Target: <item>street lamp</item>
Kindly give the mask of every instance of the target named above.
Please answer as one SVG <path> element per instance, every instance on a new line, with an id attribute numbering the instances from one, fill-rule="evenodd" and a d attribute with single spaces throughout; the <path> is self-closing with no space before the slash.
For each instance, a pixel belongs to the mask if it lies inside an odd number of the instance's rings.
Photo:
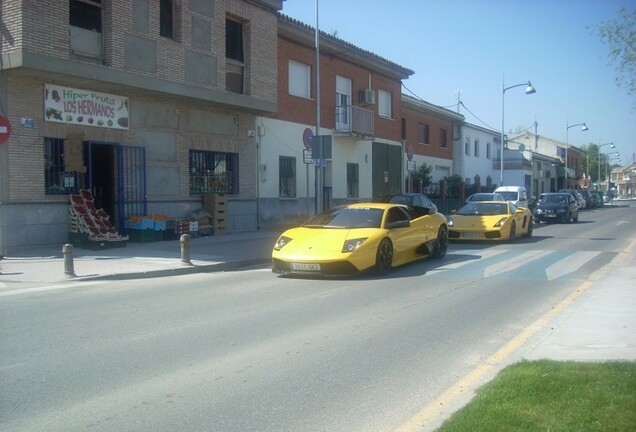
<path id="1" fill-rule="evenodd" d="M 598 152 L 598 175 L 597 179 L 599 186 L 599 190 L 600 188 L 600 174 L 601 154 L 601 148 L 604 146 L 610 146 L 610 148 L 615 148 L 615 146 L 613 142 L 611 142 L 609 143 L 601 144 L 597 147 L 599 147 Z"/>
<path id="2" fill-rule="evenodd" d="M 527 82 L 506 87 L 504 82 L 502 79 L 502 117 L 501 136 L 501 140 L 500 147 L 501 145 L 500 160 L 500 186 L 503 186 L 503 177 L 504 141 L 504 110 L 505 92 L 510 89 L 522 86 L 526 86 L 525 94 L 532 94 L 536 92 L 530 81 Z"/>
<path id="3" fill-rule="evenodd" d="M 568 156 L 569 138 L 568 133 L 570 128 L 578 126 L 582 126 L 580 131 L 587 131 L 590 129 L 586 126 L 585 122 L 571 125 L 567 125 L 567 120 L 566 123 L 566 137 L 565 160 L 565 188 L 569 188 L 569 184 L 568 175 L 569 177 L 568 168 Z"/>

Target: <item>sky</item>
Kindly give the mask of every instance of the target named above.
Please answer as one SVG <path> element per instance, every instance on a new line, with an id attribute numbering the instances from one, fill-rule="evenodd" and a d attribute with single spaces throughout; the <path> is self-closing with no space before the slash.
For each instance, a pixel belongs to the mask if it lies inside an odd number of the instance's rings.
<path id="1" fill-rule="evenodd" d="M 403 81 L 402 92 L 457 112 L 458 95 L 463 104 L 460 111 L 470 123 L 501 132 L 503 88 L 530 81 L 536 90 L 536 94 L 526 95 L 522 86 L 506 90 L 504 97 L 504 132 L 509 133 L 525 130 L 532 132 L 537 121 L 537 134 L 581 148 L 613 142 L 616 148 L 602 147 L 602 153 L 619 151 L 621 165 L 631 164 L 636 156 L 636 95 L 630 96 L 615 83 L 617 73 L 608 56 L 609 49 L 598 36 L 598 28 L 606 21 L 618 18 L 621 5 L 634 10 L 636 1 L 632 0 L 285 0 L 281 13 L 311 26 L 341 39 L 414 71 L 413 75 Z M 583 132 L 579 126 L 567 127 L 585 122 L 590 130 Z"/>

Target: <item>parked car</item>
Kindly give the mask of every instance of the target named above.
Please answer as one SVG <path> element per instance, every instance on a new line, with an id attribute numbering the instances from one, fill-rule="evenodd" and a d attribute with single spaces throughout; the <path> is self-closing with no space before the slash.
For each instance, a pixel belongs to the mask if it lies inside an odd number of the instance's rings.
<path id="1" fill-rule="evenodd" d="M 593 205 L 594 208 L 602 207 L 604 203 L 603 197 L 603 193 L 601 191 L 595 190 L 594 191 L 590 191 L 590 194 L 592 198 L 594 204 Z"/>
<path id="2" fill-rule="evenodd" d="M 562 189 L 558 191 L 560 192 L 569 193 L 574 197 L 577 202 L 579 209 L 583 210 L 588 208 L 588 203 L 585 197 L 581 194 L 581 190 L 577 189 Z"/>
<path id="3" fill-rule="evenodd" d="M 504 199 L 512 203 L 518 207 L 528 207 L 528 198 L 527 191 L 525 187 L 517 186 L 503 186 L 496 188 L 494 192 L 502 195 Z"/>
<path id="4" fill-rule="evenodd" d="M 428 213 L 406 205 L 389 203 L 358 203 L 335 207 L 313 217 L 300 226 L 283 232 L 274 245 L 272 253 L 272 272 L 282 274 L 293 273 L 323 275 L 351 275 L 362 271 L 375 269 L 380 274 L 387 273 L 394 267 L 426 257 L 441 258 L 446 255 L 448 243 L 448 228 L 445 216 L 438 212 Z"/>
<path id="5" fill-rule="evenodd" d="M 477 201 L 505 201 L 505 200 L 501 194 L 497 193 L 474 193 L 467 197 L 465 202 L 467 203 Z"/>
<path id="6" fill-rule="evenodd" d="M 540 195 L 534 213 L 534 219 L 537 223 L 544 222 L 553 222 L 557 221 L 564 222 L 577 222 L 579 209 L 578 205 L 572 193 L 568 192 L 558 192 L 556 193 L 544 193 Z"/>
<path id="7" fill-rule="evenodd" d="M 399 194 L 389 194 L 381 196 L 373 202 L 395 203 L 398 204 L 404 204 L 413 207 L 419 207 L 429 209 L 429 213 L 434 213 L 438 211 L 437 207 L 427 195 L 419 193 L 403 193 Z"/>
<path id="8" fill-rule="evenodd" d="M 531 236 L 533 231 L 533 218 L 531 212 L 526 208 L 516 206 L 510 202 L 493 201 L 481 202 L 476 201 L 467 204 L 452 214 L 448 219 L 449 235 L 449 240 L 479 240 L 512 241 L 521 236 Z"/>

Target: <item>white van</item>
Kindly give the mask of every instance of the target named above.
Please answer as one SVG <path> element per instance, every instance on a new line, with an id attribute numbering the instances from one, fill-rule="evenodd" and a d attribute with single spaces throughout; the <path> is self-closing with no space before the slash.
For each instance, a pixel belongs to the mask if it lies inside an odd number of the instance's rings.
<path id="1" fill-rule="evenodd" d="M 528 199 L 527 192 L 525 187 L 515 186 L 503 186 L 497 188 L 494 192 L 502 195 L 504 199 L 511 202 L 519 207 L 528 207 Z"/>

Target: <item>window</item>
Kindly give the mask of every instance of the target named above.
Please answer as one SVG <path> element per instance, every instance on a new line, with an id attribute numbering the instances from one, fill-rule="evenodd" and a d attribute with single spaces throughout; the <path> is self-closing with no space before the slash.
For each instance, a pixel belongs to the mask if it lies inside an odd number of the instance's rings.
<path id="1" fill-rule="evenodd" d="M 66 166 L 64 160 L 64 140 L 56 138 L 44 138 L 45 182 L 45 194 L 49 195 L 78 193 L 80 186 L 84 184 L 84 174 L 80 172 L 66 172 Z"/>
<path id="2" fill-rule="evenodd" d="M 100 33 L 102 32 L 101 4 L 101 0 L 92 0 L 88 1 L 76 0 L 70 0 L 69 5 L 69 24 L 75 27 Z"/>
<path id="3" fill-rule="evenodd" d="M 486 146 L 486 155 L 487 159 L 491 159 L 491 144 L 489 141 Z"/>
<path id="4" fill-rule="evenodd" d="M 347 198 L 359 198 L 359 164 L 349 163 L 347 165 Z"/>
<path id="5" fill-rule="evenodd" d="M 102 9 L 101 0 L 69 0 L 69 39 L 71 52 L 76 55 L 87 58 L 100 59 L 103 57 L 102 50 Z"/>
<path id="6" fill-rule="evenodd" d="M 174 17 L 173 0 L 160 0 L 160 35 L 164 37 L 170 38 L 174 38 Z"/>
<path id="7" fill-rule="evenodd" d="M 391 93 L 379 89 L 378 94 L 378 112 L 379 116 L 387 118 L 392 118 L 391 94 Z"/>
<path id="8" fill-rule="evenodd" d="M 231 19 L 226 19 L 226 90 L 235 93 L 243 94 L 244 90 L 244 50 L 243 25 L 241 22 Z"/>
<path id="9" fill-rule="evenodd" d="M 466 156 L 470 156 L 470 141 L 471 141 L 469 136 L 466 136 L 465 139 L 465 154 Z"/>
<path id="10" fill-rule="evenodd" d="M 440 128 L 440 148 L 447 148 L 448 144 L 447 139 L 447 130 L 442 128 Z"/>
<path id="11" fill-rule="evenodd" d="M 296 157 L 279 156 L 279 198 L 296 198 Z"/>
<path id="12" fill-rule="evenodd" d="M 426 144 L 428 145 L 430 143 L 429 138 L 429 125 L 427 124 L 423 124 L 419 123 L 418 126 L 418 143 L 422 144 Z"/>
<path id="13" fill-rule="evenodd" d="M 233 194 L 238 193 L 238 154 L 234 153 L 230 153 L 207 151 L 190 150 L 189 154 L 190 194 L 206 193 Z"/>
<path id="14" fill-rule="evenodd" d="M 351 80 L 341 76 L 336 76 L 336 130 L 341 131 L 351 131 L 351 126 L 350 122 L 351 114 Z"/>
<path id="15" fill-rule="evenodd" d="M 296 61 L 290 60 L 289 63 L 289 75 L 288 90 L 290 95 L 308 98 L 312 97 L 310 88 L 311 83 L 310 66 Z"/>
<path id="16" fill-rule="evenodd" d="M 475 139 L 474 144 L 474 155 L 475 157 L 479 157 L 480 156 L 479 145 L 479 139 Z"/>

